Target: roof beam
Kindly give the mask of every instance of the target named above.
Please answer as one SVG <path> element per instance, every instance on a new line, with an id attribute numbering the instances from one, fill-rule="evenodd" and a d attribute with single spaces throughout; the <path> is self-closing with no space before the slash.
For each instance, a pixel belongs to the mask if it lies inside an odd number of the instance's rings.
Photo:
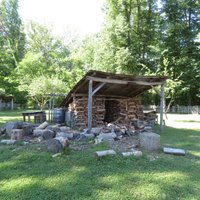
<path id="1" fill-rule="evenodd" d="M 107 83 L 118 84 L 132 84 L 141 85 L 152 86 L 157 85 L 161 85 L 164 83 L 162 82 L 155 82 L 139 81 L 133 81 L 123 80 L 115 79 L 101 78 L 97 77 L 87 76 L 86 78 L 87 80 L 91 80 L 97 82 Z"/>

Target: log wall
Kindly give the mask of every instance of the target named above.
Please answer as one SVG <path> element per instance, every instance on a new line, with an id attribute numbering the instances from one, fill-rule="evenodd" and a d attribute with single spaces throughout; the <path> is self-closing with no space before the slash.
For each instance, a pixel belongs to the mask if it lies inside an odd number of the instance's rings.
<path id="1" fill-rule="evenodd" d="M 143 117 L 143 110 L 141 105 L 139 101 L 138 100 L 130 99 L 111 100 L 104 97 L 93 97 L 92 114 L 93 122 L 92 127 L 99 126 L 101 126 L 106 122 L 130 123 L 132 120 L 137 119 L 142 119 Z M 75 126 L 82 127 L 87 127 L 88 123 L 88 101 L 87 97 L 74 97 L 73 102 L 70 104 L 68 109 L 74 113 L 74 116 Z"/>

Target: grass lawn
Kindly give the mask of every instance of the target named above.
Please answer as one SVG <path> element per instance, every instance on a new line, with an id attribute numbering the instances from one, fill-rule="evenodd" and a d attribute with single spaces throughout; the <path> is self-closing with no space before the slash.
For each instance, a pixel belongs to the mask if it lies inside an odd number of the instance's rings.
<path id="1" fill-rule="evenodd" d="M 74 200 L 86 199 L 101 200 L 153 200 L 158 199 L 175 200 L 179 199 L 188 200 L 200 199 L 200 128 L 190 129 L 182 129 L 170 127 L 165 127 L 165 129 L 161 134 L 161 145 L 187 149 L 187 156 L 178 156 L 166 155 L 161 152 L 157 155 L 157 160 L 150 161 L 149 157 L 146 153 L 140 158 L 129 157 L 124 158 L 119 155 L 112 157 L 108 157 L 98 160 L 93 155 L 94 151 L 104 148 L 101 145 L 93 147 L 86 151 L 82 152 L 74 151 L 56 158 L 52 158 L 52 154 L 41 150 L 34 146 L 29 145 L 25 146 L 18 145 L 10 146 L 0 145 L 0 199 L 3 200 L 29 200 L 33 199 L 50 200 Z M 4 123 L 5 121 L 20 118 L 21 112 L 1 112 L 0 117 L 0 123 Z M 184 122 L 191 125 L 192 122 Z"/>

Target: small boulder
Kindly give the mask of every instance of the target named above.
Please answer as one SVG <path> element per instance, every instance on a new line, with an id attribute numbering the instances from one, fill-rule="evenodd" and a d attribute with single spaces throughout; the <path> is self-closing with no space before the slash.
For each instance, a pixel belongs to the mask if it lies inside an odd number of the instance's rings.
<path id="1" fill-rule="evenodd" d="M 100 134 L 100 133 L 102 129 L 101 127 L 96 127 L 92 128 L 90 133 L 96 135 Z"/>
<path id="2" fill-rule="evenodd" d="M 22 125 L 22 127 L 21 127 L 24 133 L 24 135 L 29 136 L 27 135 L 32 135 L 33 131 L 33 125 L 31 124 L 24 124 L 26 125 Z"/>
<path id="3" fill-rule="evenodd" d="M 39 130 L 37 129 L 33 131 L 33 136 L 38 137 L 42 136 L 43 139 L 46 140 L 50 139 L 54 137 L 55 137 L 55 133 L 52 131 L 47 129 L 43 130 Z"/>
<path id="4" fill-rule="evenodd" d="M 62 144 L 63 148 L 69 147 L 69 143 L 70 144 L 68 139 L 63 137 L 56 137 L 55 139 L 57 140 Z"/>
<path id="5" fill-rule="evenodd" d="M 22 140 L 23 136 L 23 130 L 21 129 L 12 129 L 11 138 L 11 140 Z"/>
<path id="6" fill-rule="evenodd" d="M 61 143 L 59 143 L 61 142 L 55 139 L 50 139 L 49 141 L 48 139 L 47 146 L 48 151 L 49 151 L 53 153 L 58 153 L 63 151 L 63 147 Z"/>
<path id="7" fill-rule="evenodd" d="M 60 132 L 64 132 L 67 133 L 70 129 L 70 127 L 65 126 L 61 126 L 58 128 L 62 131 Z"/>
<path id="8" fill-rule="evenodd" d="M 63 137 L 69 139 L 73 139 L 74 134 L 72 133 L 58 132 L 57 134 L 56 132 L 56 137 Z"/>
<path id="9" fill-rule="evenodd" d="M 148 151 L 155 151 L 159 150 L 160 146 L 160 135 L 157 134 L 152 132 L 143 132 L 139 134 L 139 138 L 140 144 L 141 147 Z"/>
<path id="10" fill-rule="evenodd" d="M 113 132 L 111 133 L 100 133 L 97 137 L 97 139 L 104 141 L 115 140 L 113 139 L 117 137 L 117 135 Z"/>
<path id="11" fill-rule="evenodd" d="M 16 140 L 6 139 L 2 140 L 0 142 L 2 144 L 12 145 L 15 144 Z"/>
<path id="12" fill-rule="evenodd" d="M 55 137 L 55 133 L 53 131 L 49 130 L 45 130 L 42 135 L 42 136 L 44 140 L 48 140 L 54 138 Z"/>
<path id="13" fill-rule="evenodd" d="M 7 122 L 5 125 L 6 133 L 8 137 L 11 137 L 12 129 L 20 129 L 23 123 L 24 122 L 15 121 L 17 122 Z"/>
<path id="14" fill-rule="evenodd" d="M 48 122 L 44 121 L 46 122 L 44 122 L 37 127 L 37 129 L 44 129 L 48 126 Z"/>

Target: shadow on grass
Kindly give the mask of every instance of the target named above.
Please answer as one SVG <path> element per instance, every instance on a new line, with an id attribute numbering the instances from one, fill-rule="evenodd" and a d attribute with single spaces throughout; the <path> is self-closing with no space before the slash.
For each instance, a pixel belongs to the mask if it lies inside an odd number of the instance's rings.
<path id="1" fill-rule="evenodd" d="M 93 153 L 96 149 L 92 148 L 85 152 L 78 152 L 72 151 L 70 155 L 64 155 L 53 159 L 50 154 L 46 152 L 41 152 L 36 150 L 22 149 L 13 152 L 13 147 L 1 149 L 0 160 L 0 199 L 70 199 L 137 199 L 198 199 L 200 195 L 200 175 L 199 171 L 200 163 L 196 156 L 200 154 L 199 142 L 200 136 L 200 131 L 176 129 L 167 126 L 161 134 L 161 144 L 168 146 L 187 149 L 189 153 L 184 157 L 180 157 L 168 155 L 160 154 L 157 160 L 150 162 L 146 156 L 139 158 L 128 157 L 124 158 L 120 156 L 108 157 L 99 160 L 94 157 Z"/>

